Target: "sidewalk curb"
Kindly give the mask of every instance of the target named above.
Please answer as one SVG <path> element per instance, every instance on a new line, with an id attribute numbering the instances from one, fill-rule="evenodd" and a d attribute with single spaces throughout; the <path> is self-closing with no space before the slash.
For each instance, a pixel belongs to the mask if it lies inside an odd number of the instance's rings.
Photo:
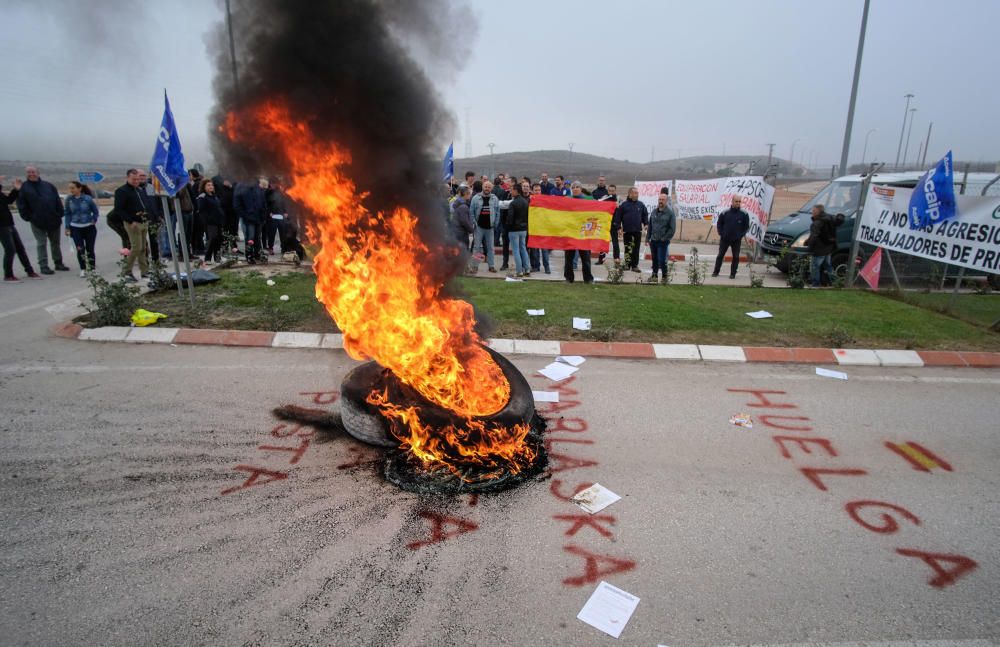
<path id="1" fill-rule="evenodd" d="M 555 355 L 574 355 L 626 359 L 755 363 L 814 364 L 916 368 L 928 366 L 939 367 L 1000 368 L 1000 352 L 960 351 L 921 351 L 890 349 L 845 349 L 723 346 L 713 345 L 537 340 L 491 339 L 487 341 L 493 349 L 506 354 Z M 53 327 L 50 332 L 57 337 L 93 342 L 146 343 L 180 345 L 201 345 L 343 350 L 343 335 L 334 334 L 171 328 L 134 328 L 112 327 L 86 329 L 77 324 L 66 322 Z"/>

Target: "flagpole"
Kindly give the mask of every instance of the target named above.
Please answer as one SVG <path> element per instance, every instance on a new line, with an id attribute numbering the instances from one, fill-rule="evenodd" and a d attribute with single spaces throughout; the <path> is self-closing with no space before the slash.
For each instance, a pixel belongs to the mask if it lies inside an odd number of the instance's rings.
<path id="1" fill-rule="evenodd" d="M 166 195 L 161 195 L 162 206 L 164 211 L 165 226 L 174 267 L 175 271 L 176 283 L 178 291 L 178 295 L 183 299 L 183 286 L 180 277 L 180 272 L 177 253 L 175 243 L 174 236 L 176 232 L 176 223 L 175 221 L 174 231 L 169 231 L 170 216 L 168 199 Z"/>
<path id="2" fill-rule="evenodd" d="M 193 279 L 191 273 L 191 268 L 188 250 L 185 227 L 183 223 L 179 200 L 176 195 L 172 198 L 180 227 L 181 249 L 183 256 L 187 277 L 188 288 L 191 306 L 194 307 L 195 303 L 193 287 Z M 178 274 L 178 282 L 180 282 L 180 277 Z"/>

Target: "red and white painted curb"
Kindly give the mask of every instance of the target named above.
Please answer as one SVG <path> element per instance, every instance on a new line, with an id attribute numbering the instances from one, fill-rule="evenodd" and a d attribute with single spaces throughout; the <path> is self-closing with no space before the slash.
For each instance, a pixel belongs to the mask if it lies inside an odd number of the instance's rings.
<path id="1" fill-rule="evenodd" d="M 1000 352 L 894 350 L 890 349 L 848 349 L 753 347 L 683 344 L 613 343 L 574 341 L 492 339 L 488 342 L 493 349 L 505 354 L 562 355 L 632 359 L 652 359 L 686 361 L 824 364 L 855 366 L 909 367 L 939 366 L 990 368 L 1000 367 Z M 279 332 L 147 327 L 108 327 L 88 329 L 72 323 L 63 323 L 52 330 L 59 337 L 89 341 L 162 344 L 321 349 L 343 349 L 343 335 L 300 332 Z"/>

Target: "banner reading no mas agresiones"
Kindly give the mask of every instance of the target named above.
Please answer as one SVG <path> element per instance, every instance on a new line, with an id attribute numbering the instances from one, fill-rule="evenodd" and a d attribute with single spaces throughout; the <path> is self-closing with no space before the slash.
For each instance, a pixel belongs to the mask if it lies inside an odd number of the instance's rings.
<path id="1" fill-rule="evenodd" d="M 867 196 L 858 233 L 858 241 L 894 251 L 990 273 L 1000 273 L 1000 198 L 993 196 L 956 196 L 958 217 L 916 231 L 909 228 L 907 215 L 912 189 L 872 185 Z"/>

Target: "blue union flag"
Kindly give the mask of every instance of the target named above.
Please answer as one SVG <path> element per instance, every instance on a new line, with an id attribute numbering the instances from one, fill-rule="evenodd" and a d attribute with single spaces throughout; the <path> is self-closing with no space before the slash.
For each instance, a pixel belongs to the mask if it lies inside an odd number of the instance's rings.
<path id="1" fill-rule="evenodd" d="M 910 230 L 924 229 L 957 216 L 954 187 L 952 151 L 948 151 L 945 157 L 921 177 L 911 196 L 908 209 Z"/>
<path id="2" fill-rule="evenodd" d="M 167 95 L 165 90 L 164 95 L 165 107 L 150 167 L 152 173 L 159 181 L 169 196 L 173 197 L 189 181 L 181 145 Z"/>

